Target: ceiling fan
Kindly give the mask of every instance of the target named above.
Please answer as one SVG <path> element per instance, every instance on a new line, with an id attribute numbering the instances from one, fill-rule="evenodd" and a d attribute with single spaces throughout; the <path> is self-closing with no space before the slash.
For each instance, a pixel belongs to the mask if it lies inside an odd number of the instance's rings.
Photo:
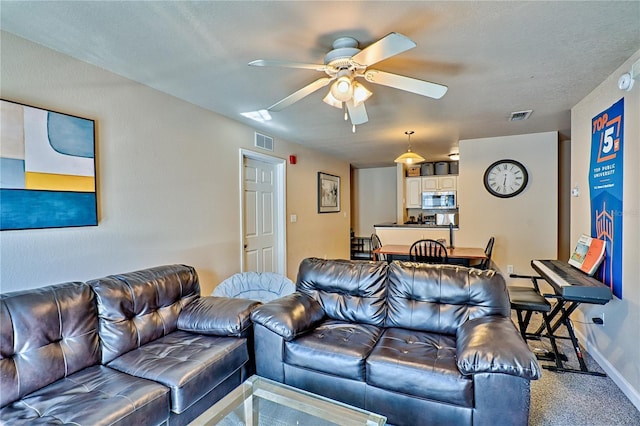
<path id="1" fill-rule="evenodd" d="M 325 55 L 324 65 L 274 60 L 255 60 L 248 64 L 252 66 L 269 66 L 308 69 L 325 72 L 328 76 L 320 78 L 269 107 L 267 111 L 280 111 L 332 82 L 331 89 L 322 101 L 337 108 L 346 108 L 355 132 L 355 126 L 366 123 L 368 118 L 364 102 L 372 93 L 355 79 L 363 78 L 368 82 L 382 85 L 437 99 L 441 98 L 447 91 L 448 86 L 368 68 L 372 65 L 391 57 L 416 47 L 416 43 L 404 35 L 393 32 L 362 50 L 358 48 L 358 41 L 351 37 L 341 37 L 335 40 L 332 45 L 333 49 Z"/>

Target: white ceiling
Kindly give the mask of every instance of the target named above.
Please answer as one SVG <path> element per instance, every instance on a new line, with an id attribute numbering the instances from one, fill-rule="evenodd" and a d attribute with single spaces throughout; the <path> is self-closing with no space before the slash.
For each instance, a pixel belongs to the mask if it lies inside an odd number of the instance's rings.
<path id="1" fill-rule="evenodd" d="M 356 168 L 392 165 L 394 158 L 406 150 L 405 130 L 414 130 L 412 148 L 430 160 L 446 159 L 462 139 L 554 131 L 570 136 L 570 109 L 640 48 L 640 1 L 466 2 L 425 1 L 421 2 L 364 1 L 318 2 L 289 1 L 121 2 L 30 2 L 1 0 L 1 29 L 77 58 L 247 124 L 269 135 L 309 146 L 350 161 Z M 329 87 L 318 91 L 273 116 L 273 120 L 262 124 L 244 118 L 239 113 L 266 108 L 325 74 L 313 70 L 251 67 L 246 64 L 254 59 L 272 59 L 321 64 L 336 37 L 351 36 L 359 40 L 362 49 L 391 32 L 400 32 L 415 41 L 418 47 L 376 64 L 377 69 L 448 85 L 449 90 L 440 101 L 364 82 L 374 94 L 366 103 L 369 120 L 353 134 L 341 111 L 321 102 Z M 527 122 L 508 122 L 510 111 L 535 110 Z"/>

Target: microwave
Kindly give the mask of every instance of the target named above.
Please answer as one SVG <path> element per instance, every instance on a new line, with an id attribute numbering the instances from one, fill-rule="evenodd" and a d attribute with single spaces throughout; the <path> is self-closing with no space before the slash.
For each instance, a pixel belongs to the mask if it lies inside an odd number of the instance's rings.
<path id="1" fill-rule="evenodd" d="M 456 192 L 454 191 L 429 191 L 427 192 L 422 192 L 422 198 L 421 209 L 454 209 L 457 207 Z"/>

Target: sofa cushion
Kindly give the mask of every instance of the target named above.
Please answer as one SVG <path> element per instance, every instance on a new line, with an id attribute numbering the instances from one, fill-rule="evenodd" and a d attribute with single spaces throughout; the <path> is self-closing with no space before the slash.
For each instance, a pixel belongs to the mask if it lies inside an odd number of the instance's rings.
<path id="1" fill-rule="evenodd" d="M 300 264 L 296 289 L 301 292 L 307 294 L 319 302 L 323 308 L 326 316 L 333 319 L 382 326 L 386 315 L 386 287 L 388 266 L 386 262 L 376 262 L 337 260 L 327 260 L 315 258 L 309 258 L 303 260 Z"/>
<path id="2" fill-rule="evenodd" d="M 4 406 L 32 392 L 89 366 L 99 363 L 100 355 L 97 312 L 93 293 L 88 285 L 77 282 L 72 282 L 30 290 L 0 294 L 0 406 Z"/>
<path id="3" fill-rule="evenodd" d="M 290 365 L 322 372 L 329 374 L 362 381 L 365 379 L 365 360 L 373 348 L 382 331 L 379 327 L 367 324 L 360 324 L 334 320 L 327 320 L 318 326 L 311 332 L 285 344 L 285 363 Z"/>
<path id="4" fill-rule="evenodd" d="M 366 362 L 366 370 L 367 384 L 379 388 L 428 399 L 469 407 L 473 407 L 473 383 L 470 376 L 463 376 L 456 366 L 456 343 L 455 336 L 393 328 L 385 330 Z"/>
<path id="5" fill-rule="evenodd" d="M 111 361 L 108 366 L 128 374 L 162 383 L 171 390 L 171 410 L 179 415 L 246 363 L 249 359 L 246 338 L 209 336 L 194 334 L 183 331 L 177 331 L 127 353 Z"/>
<path id="6" fill-rule="evenodd" d="M 98 301 L 99 328 L 102 345 L 102 363 L 105 364 L 119 356 L 168 334 L 176 330 L 178 318 L 184 306 L 198 298 L 200 294 L 199 282 L 195 269 L 184 265 L 166 265 L 124 274 L 110 276 L 88 282 L 94 289 Z"/>
<path id="7" fill-rule="evenodd" d="M 430 332 L 455 335 L 458 328 L 468 320 L 493 315 L 500 315 L 507 318 L 510 314 L 510 304 L 504 278 L 493 270 L 481 270 L 450 265 L 436 265 L 408 262 L 394 262 L 390 265 L 389 276 L 387 327 L 397 327 Z"/>
<path id="8" fill-rule="evenodd" d="M 24 425 L 42 424 L 89 425 L 93 426 L 106 425 L 129 425 L 140 424 L 157 425 L 169 419 L 169 389 L 157 383 L 128 375 L 101 365 L 95 365 L 48 385 L 1 409 L 0 416 L 3 424 Z"/>

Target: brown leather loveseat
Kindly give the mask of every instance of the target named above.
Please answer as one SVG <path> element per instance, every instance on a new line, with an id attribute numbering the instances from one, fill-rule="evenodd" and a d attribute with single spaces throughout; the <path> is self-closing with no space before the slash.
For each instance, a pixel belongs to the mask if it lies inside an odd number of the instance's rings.
<path id="1" fill-rule="evenodd" d="M 194 268 L 182 265 L 168 265 L 125 274 L 110 276 L 85 283 L 73 282 L 0 295 L 0 422 L 4 424 L 145 425 L 185 425 L 242 382 L 254 369 L 252 353 L 250 313 L 260 302 L 216 297 L 201 297 L 198 278 Z"/>
<path id="2" fill-rule="evenodd" d="M 256 350 L 256 368 L 259 375 L 378 413 L 386 416 L 389 423 L 397 426 L 432 425 L 527 425 L 530 399 L 530 380 L 540 377 L 540 367 L 510 319 L 510 305 L 504 279 L 498 273 L 450 265 L 433 265 L 405 262 L 369 262 L 310 258 L 301 262 L 295 293 L 262 305 L 252 312 Z"/>

